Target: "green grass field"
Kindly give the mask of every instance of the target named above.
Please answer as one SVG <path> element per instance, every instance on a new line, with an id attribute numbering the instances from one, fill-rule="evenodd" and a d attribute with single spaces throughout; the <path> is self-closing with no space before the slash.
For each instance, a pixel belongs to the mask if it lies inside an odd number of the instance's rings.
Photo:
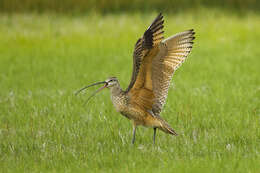
<path id="1" fill-rule="evenodd" d="M 157 136 L 157 145 L 153 145 L 152 140 L 153 130 L 143 127 L 137 128 L 136 144 L 131 146 L 132 126 L 128 120 L 115 111 L 110 100 L 110 95 L 108 90 L 99 94 L 85 106 L 82 105 L 86 99 L 95 88 L 90 89 L 79 96 L 74 96 L 74 92 L 87 84 L 104 80 L 110 76 L 117 76 L 123 88 L 126 88 L 130 80 L 132 67 L 132 52 L 135 43 L 158 13 L 144 14 L 114 14 L 103 16 L 96 14 L 84 16 L 38 15 L 34 14 L 12 15 L 0 14 L 0 170 L 0 172 L 11 172 L 237 172 L 260 172 L 260 47 L 260 15 L 249 13 L 242 16 L 216 10 L 203 9 L 199 11 L 183 14 L 165 15 L 165 32 L 167 36 L 189 29 L 194 28 L 196 32 L 196 38 L 193 50 L 188 59 L 175 74 L 165 108 L 161 115 L 180 135 L 175 137 L 159 132 Z"/>

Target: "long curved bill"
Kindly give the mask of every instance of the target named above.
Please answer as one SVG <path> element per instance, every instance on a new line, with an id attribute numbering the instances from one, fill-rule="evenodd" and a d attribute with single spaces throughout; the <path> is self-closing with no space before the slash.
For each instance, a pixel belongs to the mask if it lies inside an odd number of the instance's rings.
<path id="1" fill-rule="evenodd" d="M 84 87 L 79 90 L 74 94 L 77 95 L 82 91 L 90 87 L 101 84 L 106 84 L 100 88 L 93 93 L 88 98 L 84 104 L 84 105 L 94 96 L 99 92 L 105 88 L 106 88 L 107 84 L 108 83 L 104 81 L 102 82 L 98 82 Z"/>
<path id="2" fill-rule="evenodd" d="M 90 87 L 101 84 L 106 84 L 106 82 L 104 81 L 102 82 L 97 82 L 93 84 L 86 86 L 82 88 L 75 93 L 75 95 L 77 95 L 82 91 Z"/>

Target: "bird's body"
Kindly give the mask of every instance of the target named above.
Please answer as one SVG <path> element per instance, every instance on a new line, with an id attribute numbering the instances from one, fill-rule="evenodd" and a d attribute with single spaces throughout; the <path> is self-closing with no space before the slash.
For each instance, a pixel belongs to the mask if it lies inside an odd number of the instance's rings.
<path id="1" fill-rule="evenodd" d="M 169 126 L 159 115 L 155 116 L 151 110 L 153 108 L 147 109 L 146 105 L 142 106 L 132 98 L 136 96 L 132 96 L 125 91 L 122 90 L 118 82 L 115 87 L 110 87 L 111 96 L 111 100 L 116 110 L 120 113 L 127 118 L 132 121 L 134 126 L 142 125 L 143 126 L 156 128 L 165 129 L 163 125 L 166 125 L 169 129 L 168 125 Z M 173 129 L 170 129 L 165 131 L 166 132 L 171 133 L 175 133 Z M 147 90 L 148 94 L 149 90 Z"/>
<path id="2" fill-rule="evenodd" d="M 132 142 L 134 144 L 136 127 L 140 125 L 154 128 L 154 143 L 155 141 L 156 128 L 173 135 L 178 135 L 160 115 L 162 109 L 167 97 L 171 79 L 175 70 L 179 67 L 186 58 L 192 47 L 195 32 L 192 30 L 185 31 L 177 34 L 166 39 L 163 36 L 163 16 L 159 14 L 145 32 L 143 36 L 136 42 L 133 58 L 133 70 L 131 82 L 126 90 L 122 90 L 116 77 L 112 77 L 103 82 L 96 83 L 96 84 L 105 83 L 105 84 L 100 90 L 104 88 L 110 88 L 111 99 L 116 110 L 133 122 L 133 137 Z"/>

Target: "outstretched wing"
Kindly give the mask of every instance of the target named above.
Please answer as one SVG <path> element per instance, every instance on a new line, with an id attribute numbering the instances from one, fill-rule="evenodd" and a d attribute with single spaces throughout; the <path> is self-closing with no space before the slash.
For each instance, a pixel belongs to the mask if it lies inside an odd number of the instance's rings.
<path id="1" fill-rule="evenodd" d="M 155 115 L 159 115 L 167 97 L 170 83 L 172 77 L 174 72 L 182 63 L 186 58 L 190 51 L 191 51 L 194 37 L 194 30 L 190 30 L 177 34 L 163 41 L 163 30 L 162 32 L 163 24 L 163 18 L 161 14 L 154 20 L 151 26 L 147 29 L 142 38 L 138 40 L 135 47 L 134 56 L 134 68 L 131 82 L 127 90 L 127 91 L 131 97 L 130 101 L 142 108 L 148 111 L 149 109 Z"/>
<path id="2" fill-rule="evenodd" d="M 160 13 L 154 20 L 150 26 L 148 28 L 140 39 L 136 42 L 134 51 L 133 56 L 133 68 L 131 81 L 126 91 L 127 92 L 131 90 L 135 83 L 140 69 L 141 63 L 143 63 L 144 58 L 150 51 L 154 47 L 158 45 L 163 39 L 163 24 L 164 22 L 162 14 Z"/>
<path id="3" fill-rule="evenodd" d="M 192 49 L 193 41 L 195 39 L 194 35 L 195 33 L 192 28 L 192 30 L 185 31 L 177 34 L 164 40 L 161 45 L 160 48 L 161 55 L 159 54 L 155 57 L 152 63 L 152 78 L 153 92 L 155 96 L 154 102 L 152 108 L 152 110 L 155 115 L 159 115 L 163 106 L 165 103 L 168 93 L 170 82 L 175 71 L 185 60 Z"/>

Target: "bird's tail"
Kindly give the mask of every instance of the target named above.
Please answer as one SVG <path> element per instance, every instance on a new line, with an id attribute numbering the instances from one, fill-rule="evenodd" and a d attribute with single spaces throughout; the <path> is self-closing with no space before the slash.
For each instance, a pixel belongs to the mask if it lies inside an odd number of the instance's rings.
<path id="1" fill-rule="evenodd" d="M 164 120 L 161 118 L 159 118 L 160 123 L 160 127 L 158 127 L 158 128 L 166 133 L 170 133 L 169 134 L 177 136 L 178 135 L 173 128 L 171 128 L 169 124 Z"/>

